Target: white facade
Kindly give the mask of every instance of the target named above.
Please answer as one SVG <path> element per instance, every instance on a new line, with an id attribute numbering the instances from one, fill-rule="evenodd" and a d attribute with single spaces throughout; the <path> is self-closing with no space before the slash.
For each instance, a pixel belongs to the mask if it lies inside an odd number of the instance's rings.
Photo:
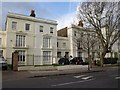
<path id="1" fill-rule="evenodd" d="M 58 46 L 58 52 L 61 52 L 61 57 L 65 56 L 65 52 L 68 52 L 69 54 L 68 53 L 69 57 L 71 57 L 69 56 L 76 57 L 81 56 L 84 61 L 85 61 L 88 56 L 87 57 L 87 52 L 83 51 L 84 50 L 79 51 L 79 54 L 78 51 L 78 47 L 75 45 L 78 43 L 75 43 L 74 38 L 77 38 L 79 35 L 77 32 L 85 33 L 86 32 L 84 28 L 80 26 L 71 25 L 67 27 L 67 37 L 62 37 L 58 36 Z M 61 45 L 59 45 L 60 44 L 64 42 L 68 43 L 67 44 L 67 48 L 65 49 L 61 49 L 64 47 Z"/>
<path id="2" fill-rule="evenodd" d="M 7 15 L 6 24 L 6 31 L 1 31 L 1 33 L 2 35 L 5 34 L 4 37 L 2 36 L 2 45 L 3 55 L 7 61 L 9 63 L 7 64 L 12 64 L 12 54 L 16 49 L 19 53 L 19 64 L 26 65 L 36 65 L 49 64 L 56 63 L 57 53 L 56 55 L 57 49 L 57 22 L 55 21 L 44 19 L 27 16 L 22 15 L 18 14 L 10 13 Z M 44 43 L 50 44 L 49 45 L 49 47 L 43 47 L 43 42 L 43 38 L 49 38 L 49 41 L 45 41 Z M 43 31 L 40 31 L 40 26 L 43 26 Z M 46 59 L 46 61 L 43 61 L 43 57 L 44 58 L 46 58 Z M 46 57 L 48 56 L 49 53 L 49 58 L 47 58 Z M 49 29 L 52 28 L 52 30 Z M 43 54 L 44 52 L 44 56 Z"/>
<path id="3" fill-rule="evenodd" d="M 6 52 L 3 53 L 4 50 L 5 52 L 5 48 L 6 42 L 5 43 L 6 40 L 6 31 L 0 31 L 0 55 L 6 54 L 4 53 Z"/>
<path id="4" fill-rule="evenodd" d="M 85 28 L 80 26 L 71 25 L 67 27 L 67 37 L 62 37 L 62 39 L 58 38 L 58 44 L 59 44 L 63 42 L 69 43 L 68 44 L 67 48 L 69 51 L 69 56 L 76 57 L 78 57 L 79 56 L 77 47 L 75 42 L 74 39 L 73 41 L 74 37 L 78 37 L 79 39 L 78 32 L 77 34 L 78 30 L 80 34 L 80 32 L 84 34 L 87 32 Z M 108 53 L 107 52 L 106 57 L 111 57 L 111 55 L 112 53 L 112 57 L 118 57 L 118 40 L 117 43 L 116 41 L 114 45 L 113 45 L 111 53 L 110 53 Z M 101 51 L 99 49 L 99 44 L 95 46 L 93 50 L 94 57 L 93 55 L 95 61 L 95 58 L 97 61 L 99 57 L 99 55 L 98 57 L 97 51 Z M 88 55 L 86 51 L 82 50 L 80 51 L 81 53 L 80 54 L 82 55 L 80 55 L 84 61 L 87 59 Z M 64 49 L 63 50 L 59 48 L 62 48 L 61 44 L 60 46 L 58 45 L 58 52 L 61 52 L 61 54 L 62 58 L 65 54 L 66 53 L 62 54 L 62 52 L 66 52 L 68 51 Z M 90 29 L 91 30 L 87 30 L 92 34 L 93 33 L 94 35 L 94 31 Z M 104 32 L 102 32 L 104 35 L 105 37 L 106 33 Z M 104 29 L 106 28 L 103 28 L 103 31 L 106 31 Z M 90 53 L 91 55 L 93 54 L 91 53 Z M 76 32 L 76 36 L 75 34 Z M 59 35 L 58 37 L 60 37 Z"/>
<path id="5" fill-rule="evenodd" d="M 68 38 L 66 37 L 62 37 L 58 36 L 57 39 L 57 55 L 58 61 L 62 56 L 63 58 L 66 54 L 68 58 L 71 54 L 70 53 L 71 50 L 70 49 L 70 43 Z"/>

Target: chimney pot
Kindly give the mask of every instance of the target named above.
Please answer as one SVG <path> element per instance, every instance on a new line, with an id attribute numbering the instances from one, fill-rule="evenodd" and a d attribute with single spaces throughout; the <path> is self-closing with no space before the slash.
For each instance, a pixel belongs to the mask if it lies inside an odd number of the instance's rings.
<path id="1" fill-rule="evenodd" d="M 78 26 L 84 27 L 83 26 L 83 22 L 81 21 L 83 20 L 79 21 Z"/>
<path id="2" fill-rule="evenodd" d="M 35 11 L 33 10 L 31 10 L 31 12 L 30 16 L 35 17 L 36 15 L 35 16 Z"/>

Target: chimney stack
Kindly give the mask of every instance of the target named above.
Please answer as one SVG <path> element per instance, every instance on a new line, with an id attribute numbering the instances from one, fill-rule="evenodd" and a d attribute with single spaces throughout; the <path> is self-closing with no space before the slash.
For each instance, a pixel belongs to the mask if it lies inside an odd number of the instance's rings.
<path id="1" fill-rule="evenodd" d="M 31 14 L 30 15 L 31 17 L 35 17 L 36 15 L 35 16 L 35 11 L 33 10 L 31 10 Z"/>
<path id="2" fill-rule="evenodd" d="M 79 21 L 78 26 L 84 27 L 83 26 L 83 22 L 81 21 L 83 20 Z"/>

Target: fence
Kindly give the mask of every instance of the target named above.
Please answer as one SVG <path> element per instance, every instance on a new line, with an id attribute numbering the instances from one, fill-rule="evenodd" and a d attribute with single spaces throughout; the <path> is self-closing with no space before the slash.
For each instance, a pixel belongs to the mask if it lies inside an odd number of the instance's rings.
<path id="1" fill-rule="evenodd" d="M 54 64 L 58 63 L 57 56 L 50 56 L 36 55 L 26 55 L 25 57 L 25 61 L 21 61 L 20 60 L 19 65 L 43 65 L 50 64 Z"/>

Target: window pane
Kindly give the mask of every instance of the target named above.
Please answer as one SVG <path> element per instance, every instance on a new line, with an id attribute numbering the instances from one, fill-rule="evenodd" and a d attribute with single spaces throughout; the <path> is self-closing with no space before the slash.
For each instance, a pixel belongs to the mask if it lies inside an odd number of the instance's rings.
<path id="1" fill-rule="evenodd" d="M 53 33 L 53 27 L 50 27 L 50 33 Z"/>
<path id="2" fill-rule="evenodd" d="M 43 26 L 40 26 L 40 32 L 43 32 Z"/>
<path id="3" fill-rule="evenodd" d="M 16 46 L 20 46 L 18 47 L 22 46 L 20 47 L 25 46 L 25 36 L 21 35 L 16 35 Z"/>
<path id="4" fill-rule="evenodd" d="M 57 48 L 58 46 L 58 41 L 57 43 Z"/>
<path id="5" fill-rule="evenodd" d="M 76 36 L 76 31 L 74 31 L 74 36 Z"/>
<path id="6" fill-rule="evenodd" d="M 18 35 L 16 35 L 16 46 L 18 46 Z"/>
<path id="7" fill-rule="evenodd" d="M 23 36 L 23 46 L 25 46 L 25 36 Z"/>
<path id="8" fill-rule="evenodd" d="M 25 29 L 26 30 L 30 30 L 30 24 L 26 24 Z"/>
<path id="9" fill-rule="evenodd" d="M 19 39 L 17 40 L 19 40 L 18 44 L 20 47 L 20 36 L 19 34 Z"/>
<path id="10" fill-rule="evenodd" d="M 48 47 L 46 48 L 50 47 L 50 38 L 43 38 L 43 47 Z"/>
<path id="11" fill-rule="evenodd" d="M 17 28 L 17 22 L 12 22 L 12 30 L 16 30 Z"/>
<path id="12" fill-rule="evenodd" d="M 49 51 L 43 51 L 43 63 L 45 64 L 49 64 L 51 60 L 51 55 L 50 57 L 51 52 Z"/>
<path id="13" fill-rule="evenodd" d="M 25 51 L 23 51 L 23 61 L 25 61 Z"/>
<path id="14" fill-rule="evenodd" d="M 20 63 L 25 61 L 25 51 L 23 50 L 18 50 L 19 54 L 18 58 L 19 57 L 18 59 L 19 63 Z"/>

